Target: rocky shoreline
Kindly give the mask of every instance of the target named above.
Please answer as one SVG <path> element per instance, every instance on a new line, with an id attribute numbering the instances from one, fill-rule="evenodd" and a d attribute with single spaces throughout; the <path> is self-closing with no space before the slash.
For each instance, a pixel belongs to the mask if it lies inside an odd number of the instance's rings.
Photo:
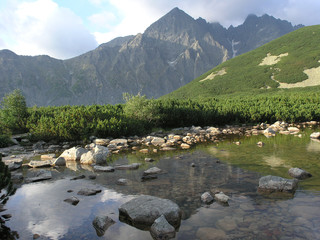
<path id="1" fill-rule="evenodd" d="M 176 128 L 166 132 L 162 131 L 155 132 L 143 137 L 134 136 L 126 138 L 117 138 L 119 139 L 90 137 L 91 143 L 86 145 L 81 141 L 75 142 L 65 142 L 59 143 L 55 141 L 46 142 L 40 141 L 33 143 L 29 142 L 27 134 L 12 137 L 16 145 L 6 148 L 0 149 L 4 161 L 9 167 L 12 170 L 18 169 L 23 163 L 27 164 L 31 167 L 44 167 L 48 165 L 62 166 L 69 161 L 80 161 L 81 164 L 91 165 L 107 163 L 106 158 L 112 154 L 118 154 L 124 152 L 138 152 L 146 154 L 156 153 L 160 151 L 172 151 L 184 149 L 189 149 L 195 144 L 207 142 L 213 142 L 217 143 L 225 139 L 229 135 L 249 136 L 263 134 L 267 136 L 273 136 L 276 134 L 291 134 L 301 136 L 299 133 L 302 128 L 319 126 L 319 122 L 314 121 L 292 124 L 278 121 L 273 124 L 267 124 L 263 123 L 258 125 L 250 126 L 245 125 L 239 126 L 238 125 L 221 127 L 193 127 Z M 39 158 L 44 161 L 29 161 L 35 158 Z M 258 141 L 257 145 L 261 147 L 265 144 Z M 315 132 L 313 138 L 319 138 L 315 134 Z M 241 144 L 239 141 L 234 144 Z M 69 151 L 76 151 L 72 153 Z M 76 154 L 76 156 L 71 155 Z"/>

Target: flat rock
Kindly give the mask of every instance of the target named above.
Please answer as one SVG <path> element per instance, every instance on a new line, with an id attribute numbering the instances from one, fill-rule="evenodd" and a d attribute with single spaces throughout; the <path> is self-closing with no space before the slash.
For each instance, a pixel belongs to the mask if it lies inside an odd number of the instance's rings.
<path id="1" fill-rule="evenodd" d="M 127 185 L 128 184 L 128 180 L 123 178 L 119 179 L 118 178 L 117 184 L 120 185 Z"/>
<path id="2" fill-rule="evenodd" d="M 93 167 L 94 171 L 101 172 L 114 172 L 115 170 L 115 168 L 111 166 L 100 166 L 96 165 Z"/>
<path id="3" fill-rule="evenodd" d="M 281 177 L 268 175 L 260 178 L 259 183 L 258 191 L 263 192 L 286 192 L 293 193 L 296 189 L 298 186 L 298 180 L 296 179 L 286 179 Z"/>
<path id="4" fill-rule="evenodd" d="M 288 173 L 290 176 L 298 179 L 301 180 L 311 177 L 313 177 L 311 176 L 313 175 L 308 172 L 300 168 L 290 168 L 288 171 Z"/>
<path id="5" fill-rule="evenodd" d="M 162 172 L 162 170 L 157 167 L 153 167 L 151 168 L 150 168 L 147 170 L 143 172 L 144 177 L 145 176 L 148 175 L 157 174 Z"/>
<path id="6" fill-rule="evenodd" d="M 52 161 L 51 160 L 39 161 L 33 160 L 29 162 L 28 165 L 30 167 L 35 168 L 50 167 L 51 167 L 52 163 Z"/>
<path id="7" fill-rule="evenodd" d="M 164 147 L 160 149 L 163 151 L 172 151 L 176 150 L 176 148 L 170 147 Z"/>
<path id="8" fill-rule="evenodd" d="M 95 144 L 103 146 L 107 146 L 110 142 L 110 140 L 108 139 L 95 139 L 94 142 Z"/>
<path id="9" fill-rule="evenodd" d="M 147 176 L 142 176 L 141 179 L 142 182 L 151 180 L 159 178 L 156 176 L 158 175 L 145 175 Z"/>
<path id="10" fill-rule="evenodd" d="M 54 154 L 43 154 L 45 155 L 41 155 L 40 159 L 41 157 L 41 160 L 52 160 L 57 156 Z"/>
<path id="11" fill-rule="evenodd" d="M 208 204 L 212 203 L 214 199 L 213 198 L 209 192 L 206 192 L 202 194 L 201 197 L 201 201 L 207 204 Z"/>
<path id="12" fill-rule="evenodd" d="M 139 168 L 140 164 L 138 163 L 131 163 L 133 164 L 123 165 L 115 166 L 114 168 L 117 170 L 135 170 Z"/>
<path id="13" fill-rule="evenodd" d="M 170 200 L 166 199 L 159 198 L 151 196 L 140 196 L 140 197 L 133 199 L 126 203 L 120 206 L 119 211 L 119 219 L 131 225 L 140 229 L 149 229 L 156 219 L 163 215 L 169 223 L 171 225 L 176 228 L 180 226 L 181 218 L 182 213 L 178 205 Z"/>
<path id="14" fill-rule="evenodd" d="M 6 160 L 2 160 L 5 164 L 6 165 L 7 165 L 9 170 L 12 171 L 16 170 L 20 168 L 21 168 L 23 161 L 23 159 L 21 158 L 13 158 L 15 159 Z"/>
<path id="15" fill-rule="evenodd" d="M 105 233 L 105 232 L 111 225 L 115 224 L 115 221 L 109 217 L 107 216 L 98 216 L 93 220 L 92 224 L 96 231 L 97 235 L 97 236 L 102 237 Z"/>
<path id="16" fill-rule="evenodd" d="M 26 182 L 35 182 L 40 181 L 47 180 L 52 178 L 52 174 L 51 171 L 45 170 L 41 169 L 43 170 L 35 171 L 33 175 L 35 176 L 26 178 Z"/>
<path id="17" fill-rule="evenodd" d="M 155 146 L 159 146 L 165 143 L 167 141 L 163 138 L 157 137 L 155 137 L 151 140 L 151 144 Z"/>
<path id="18" fill-rule="evenodd" d="M 163 214 L 160 217 L 155 220 L 150 229 L 150 232 L 154 240 L 164 240 L 174 238 L 176 233 L 175 228 L 169 224 Z"/>
<path id="19" fill-rule="evenodd" d="M 80 195 L 88 196 L 95 195 L 98 193 L 99 193 L 103 190 L 99 189 L 95 189 L 83 188 L 85 189 L 80 189 L 77 194 Z"/>
<path id="20" fill-rule="evenodd" d="M 111 140 L 110 143 L 110 144 L 118 146 L 119 145 L 124 146 L 128 144 L 128 140 L 126 139 L 113 139 L 115 140 Z"/>
<path id="21" fill-rule="evenodd" d="M 64 200 L 64 201 L 73 205 L 77 205 L 78 204 L 80 200 L 74 196 L 71 197 Z"/>

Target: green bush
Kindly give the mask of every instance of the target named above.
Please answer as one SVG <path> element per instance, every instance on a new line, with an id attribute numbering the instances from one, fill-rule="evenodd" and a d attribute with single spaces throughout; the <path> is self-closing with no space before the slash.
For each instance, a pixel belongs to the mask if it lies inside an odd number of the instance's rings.
<path id="1" fill-rule="evenodd" d="M 27 108 L 25 99 L 20 90 L 14 90 L 13 92 L 7 95 L 2 99 L 1 104 L 0 121 L 3 125 L 5 128 L 9 129 L 14 133 L 21 133 L 26 131 L 26 123 L 28 116 L 28 110 Z"/>

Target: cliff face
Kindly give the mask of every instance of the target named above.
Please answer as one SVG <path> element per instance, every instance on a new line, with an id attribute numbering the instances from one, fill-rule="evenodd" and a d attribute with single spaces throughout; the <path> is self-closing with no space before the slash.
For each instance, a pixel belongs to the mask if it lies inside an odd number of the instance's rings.
<path id="1" fill-rule="evenodd" d="M 94 50 L 69 60 L 59 60 L 44 56 L 29 57 L 25 56 L 19 56 L 7 50 L 0 51 L 0 97 L 17 88 L 21 89 L 29 106 L 35 105 L 39 106 L 73 104 L 97 104 L 118 103 L 122 101 L 122 93 L 127 92 L 134 94 L 140 93 L 150 97 L 159 97 L 172 91 L 184 85 L 208 70 L 232 57 L 253 49 L 269 41 L 295 29 L 290 23 L 265 15 L 261 17 L 249 16 L 243 24 L 235 28 L 224 29 L 219 23 L 211 24 L 200 18 L 196 20 L 179 9 L 175 8 L 152 25 L 142 34 L 115 39 L 98 47 Z"/>

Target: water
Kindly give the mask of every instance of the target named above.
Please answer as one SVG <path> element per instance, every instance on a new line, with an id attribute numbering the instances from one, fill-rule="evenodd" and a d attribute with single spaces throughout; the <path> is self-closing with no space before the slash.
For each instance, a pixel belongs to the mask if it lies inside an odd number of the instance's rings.
<path id="1" fill-rule="evenodd" d="M 269 138 L 258 136 L 226 139 L 223 143 L 199 145 L 188 151 L 170 152 L 150 156 L 157 161 L 145 164 L 143 154 L 112 155 L 111 165 L 138 162 L 143 164 L 138 170 L 116 171 L 112 173 L 94 173 L 91 167 L 74 164 L 66 168 L 52 169 L 53 179 L 44 182 L 25 184 L 18 188 L 14 196 L 11 196 L 5 207 L 12 217 L 6 224 L 12 231 L 16 231 L 21 239 L 32 239 L 34 234 L 39 234 L 41 239 L 152 239 L 150 232 L 139 230 L 119 221 L 118 207 L 125 202 L 139 195 L 144 194 L 170 199 L 177 203 L 183 211 L 182 222 L 175 239 L 187 240 L 191 239 L 249 239 L 320 239 L 320 179 L 319 175 L 320 165 L 320 143 L 309 140 L 310 130 L 306 130 L 300 138 L 291 135 Z M 279 198 L 263 196 L 256 192 L 260 176 L 271 174 L 289 178 L 287 172 L 290 167 L 300 167 L 312 173 L 312 178 L 300 182 L 299 187 L 294 195 Z M 221 190 L 230 197 L 229 207 L 215 202 L 207 206 L 200 201 L 201 194 L 206 191 L 216 192 Z M 104 237 L 98 237 L 92 225 L 93 218 L 98 215 L 107 215 L 117 222 L 106 230 Z M 163 169 L 165 173 L 159 175 L 157 179 L 141 182 L 142 171 L 154 166 Z M 80 196 L 75 193 L 83 187 L 101 188 L 102 192 L 94 196 Z M 74 206 L 62 201 L 71 196 L 76 196 L 80 201 L 78 205 Z M 119 178 L 128 178 L 128 186 L 116 185 Z M 69 179 L 82 174 L 86 175 L 85 179 L 73 181 Z M 255 144 L 260 140 L 266 144 L 261 148 Z M 96 175 L 96 180 L 89 180 L 88 175 Z M 232 142 L 241 140 L 239 147 Z M 196 167 L 190 167 L 191 163 L 195 163 Z M 24 170 L 23 175 L 29 174 Z"/>

